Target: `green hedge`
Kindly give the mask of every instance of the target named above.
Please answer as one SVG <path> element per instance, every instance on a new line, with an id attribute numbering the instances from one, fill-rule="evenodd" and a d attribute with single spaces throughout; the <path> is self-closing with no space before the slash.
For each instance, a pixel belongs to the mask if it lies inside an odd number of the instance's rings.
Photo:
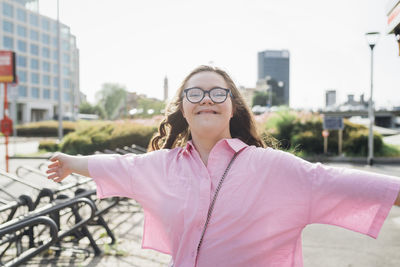
<path id="1" fill-rule="evenodd" d="M 368 154 L 368 142 L 369 134 L 368 130 L 362 130 L 360 131 L 354 131 L 350 132 L 349 137 L 344 141 L 343 146 L 343 150 L 347 152 L 345 153 L 350 156 L 367 156 Z M 382 154 L 383 145 L 383 141 L 381 135 L 374 133 L 373 138 L 373 142 L 374 154 Z"/>
<path id="2" fill-rule="evenodd" d="M 111 149 L 120 148 L 134 144 L 144 147 L 148 146 L 150 140 L 156 131 L 157 127 L 139 125 L 128 121 L 121 122 L 100 122 L 86 127 L 82 127 L 76 131 L 65 136 L 60 145 L 60 150 L 65 153 L 72 154 L 78 154 L 87 155 L 92 154 L 96 151 L 102 151 L 106 149 Z"/>
<path id="3" fill-rule="evenodd" d="M 269 133 L 279 141 L 283 149 L 300 152 L 304 155 L 323 154 L 322 117 L 320 114 L 305 113 L 285 110 L 276 113 L 264 124 L 265 132 Z M 364 126 L 352 123 L 347 120 L 343 120 L 345 125 L 343 132 L 343 144 L 342 151 L 349 156 L 367 156 L 368 150 L 368 129 Z M 338 153 L 338 131 L 331 131 L 328 140 L 328 153 L 335 155 Z M 378 155 L 384 155 L 384 147 L 382 137 L 378 134 L 374 132 L 374 153 Z"/>
<path id="4" fill-rule="evenodd" d="M 17 136 L 30 137 L 58 137 L 58 121 L 42 121 L 38 122 L 29 123 L 17 126 Z M 65 135 L 76 130 L 77 124 L 76 122 L 67 121 L 63 121 L 63 134 Z"/>
<path id="5" fill-rule="evenodd" d="M 58 141 L 59 140 L 44 139 L 46 140 L 41 140 L 39 144 L 39 150 L 44 150 L 50 152 L 54 152 L 59 150 Z"/>

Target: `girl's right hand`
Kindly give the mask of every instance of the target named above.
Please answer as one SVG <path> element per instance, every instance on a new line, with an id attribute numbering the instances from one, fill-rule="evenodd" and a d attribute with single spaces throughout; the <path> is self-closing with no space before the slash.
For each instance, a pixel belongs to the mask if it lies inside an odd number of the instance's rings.
<path id="1" fill-rule="evenodd" d="M 56 182 L 60 182 L 66 177 L 72 173 L 72 171 L 70 166 L 72 159 L 73 161 L 73 156 L 58 152 L 56 152 L 49 160 L 53 162 L 49 166 L 48 164 L 48 168 L 46 172 L 48 174 L 48 179 L 51 179 Z"/>

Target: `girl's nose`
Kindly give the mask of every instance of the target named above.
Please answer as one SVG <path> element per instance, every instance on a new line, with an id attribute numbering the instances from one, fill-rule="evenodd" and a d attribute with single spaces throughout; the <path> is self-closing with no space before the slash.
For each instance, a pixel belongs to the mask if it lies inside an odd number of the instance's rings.
<path id="1" fill-rule="evenodd" d="M 205 93 L 204 97 L 201 101 L 200 104 L 211 104 L 215 103 L 211 100 L 209 93 Z"/>

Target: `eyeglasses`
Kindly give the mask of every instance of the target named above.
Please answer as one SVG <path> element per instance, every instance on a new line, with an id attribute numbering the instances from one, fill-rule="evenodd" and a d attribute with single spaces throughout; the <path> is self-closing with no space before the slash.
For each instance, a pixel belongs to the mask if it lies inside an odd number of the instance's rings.
<path id="1" fill-rule="evenodd" d="M 201 102 L 204 98 L 206 94 L 208 94 L 211 100 L 215 103 L 220 104 L 218 103 L 223 103 L 227 98 L 228 94 L 228 92 L 232 98 L 232 94 L 230 89 L 221 88 L 217 87 L 207 91 L 200 88 L 194 87 L 192 88 L 184 89 L 182 94 L 186 95 L 187 100 L 192 103 L 197 103 Z"/>

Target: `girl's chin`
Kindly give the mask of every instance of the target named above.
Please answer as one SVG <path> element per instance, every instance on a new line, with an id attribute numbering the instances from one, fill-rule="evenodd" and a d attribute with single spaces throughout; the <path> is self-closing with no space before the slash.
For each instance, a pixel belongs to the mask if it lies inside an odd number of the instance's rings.
<path id="1" fill-rule="evenodd" d="M 199 124 L 195 127 L 190 127 L 192 133 L 198 133 L 198 135 L 203 135 L 201 136 L 207 135 L 212 136 L 216 134 L 216 133 L 220 133 L 225 132 L 225 129 L 228 133 L 230 132 L 228 128 L 227 131 L 225 128 L 221 127 L 223 125 L 216 123 L 218 124 L 212 123 L 202 123 L 204 124 Z"/>

